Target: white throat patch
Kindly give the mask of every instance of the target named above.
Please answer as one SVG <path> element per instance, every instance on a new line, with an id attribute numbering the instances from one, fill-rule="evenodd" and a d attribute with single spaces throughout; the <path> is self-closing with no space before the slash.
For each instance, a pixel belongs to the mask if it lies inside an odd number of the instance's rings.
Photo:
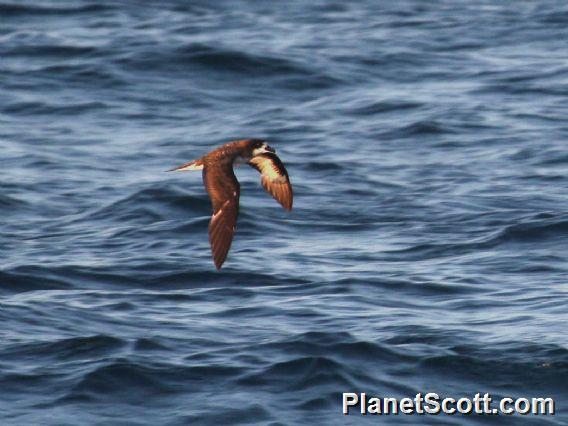
<path id="1" fill-rule="evenodd" d="M 253 157 L 269 152 L 267 149 L 267 143 L 263 143 L 261 146 L 261 147 L 254 149 L 252 152 Z"/>

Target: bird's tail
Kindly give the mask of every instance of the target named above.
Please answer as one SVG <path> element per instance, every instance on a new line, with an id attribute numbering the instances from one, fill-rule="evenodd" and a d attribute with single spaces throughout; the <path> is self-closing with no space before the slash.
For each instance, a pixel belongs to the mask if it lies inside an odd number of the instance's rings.
<path id="1" fill-rule="evenodd" d="M 178 167 L 168 170 L 169 171 L 183 171 L 198 170 L 202 170 L 204 166 L 203 162 L 199 159 L 184 164 Z"/>

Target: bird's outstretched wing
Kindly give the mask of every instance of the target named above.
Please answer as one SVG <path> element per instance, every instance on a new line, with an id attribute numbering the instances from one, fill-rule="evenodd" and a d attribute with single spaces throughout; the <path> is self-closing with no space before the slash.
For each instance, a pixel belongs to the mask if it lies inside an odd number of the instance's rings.
<path id="1" fill-rule="evenodd" d="M 276 154 L 268 152 L 254 157 L 247 163 L 256 169 L 261 173 L 261 183 L 265 190 L 277 200 L 285 209 L 292 210 L 293 196 L 292 187 L 286 170 L 282 162 Z"/>
<path id="2" fill-rule="evenodd" d="M 239 207 L 240 186 L 235 176 L 232 168 L 232 164 L 228 163 L 219 165 L 206 165 L 203 170 L 203 181 L 212 203 L 213 209 L 213 215 L 209 224 L 209 238 L 214 262 L 217 269 L 220 269 L 226 258 L 231 245 L 236 226 Z"/>

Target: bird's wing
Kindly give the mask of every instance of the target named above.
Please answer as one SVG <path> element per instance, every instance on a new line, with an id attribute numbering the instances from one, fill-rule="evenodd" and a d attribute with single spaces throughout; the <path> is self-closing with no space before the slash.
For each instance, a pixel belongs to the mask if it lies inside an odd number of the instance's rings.
<path id="1" fill-rule="evenodd" d="M 209 238 L 214 262 L 217 269 L 220 269 L 226 258 L 231 245 L 236 226 L 239 207 L 240 186 L 235 176 L 232 167 L 231 163 L 220 165 L 206 165 L 203 170 L 203 181 L 212 203 L 213 209 L 213 214 L 209 224 Z"/>
<path id="2" fill-rule="evenodd" d="M 265 190 L 277 200 L 285 209 L 292 210 L 293 196 L 292 187 L 286 170 L 283 164 L 277 155 L 273 153 L 265 153 L 254 157 L 247 163 L 256 169 L 261 173 L 261 183 Z"/>

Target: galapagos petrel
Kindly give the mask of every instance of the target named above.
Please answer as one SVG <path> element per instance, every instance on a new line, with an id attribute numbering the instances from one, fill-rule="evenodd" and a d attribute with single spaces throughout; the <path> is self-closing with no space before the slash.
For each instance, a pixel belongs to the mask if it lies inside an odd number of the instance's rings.
<path id="1" fill-rule="evenodd" d="M 226 259 L 235 232 L 239 206 L 240 187 L 233 170 L 233 165 L 244 161 L 261 173 L 261 183 L 265 190 L 288 211 L 292 210 L 293 194 L 292 187 L 286 169 L 274 150 L 263 139 L 244 139 L 230 142 L 219 147 L 200 158 L 175 168 L 169 171 L 178 171 L 201 170 L 204 184 L 212 203 L 213 213 L 209 225 L 209 238 L 213 260 L 218 271 Z"/>

